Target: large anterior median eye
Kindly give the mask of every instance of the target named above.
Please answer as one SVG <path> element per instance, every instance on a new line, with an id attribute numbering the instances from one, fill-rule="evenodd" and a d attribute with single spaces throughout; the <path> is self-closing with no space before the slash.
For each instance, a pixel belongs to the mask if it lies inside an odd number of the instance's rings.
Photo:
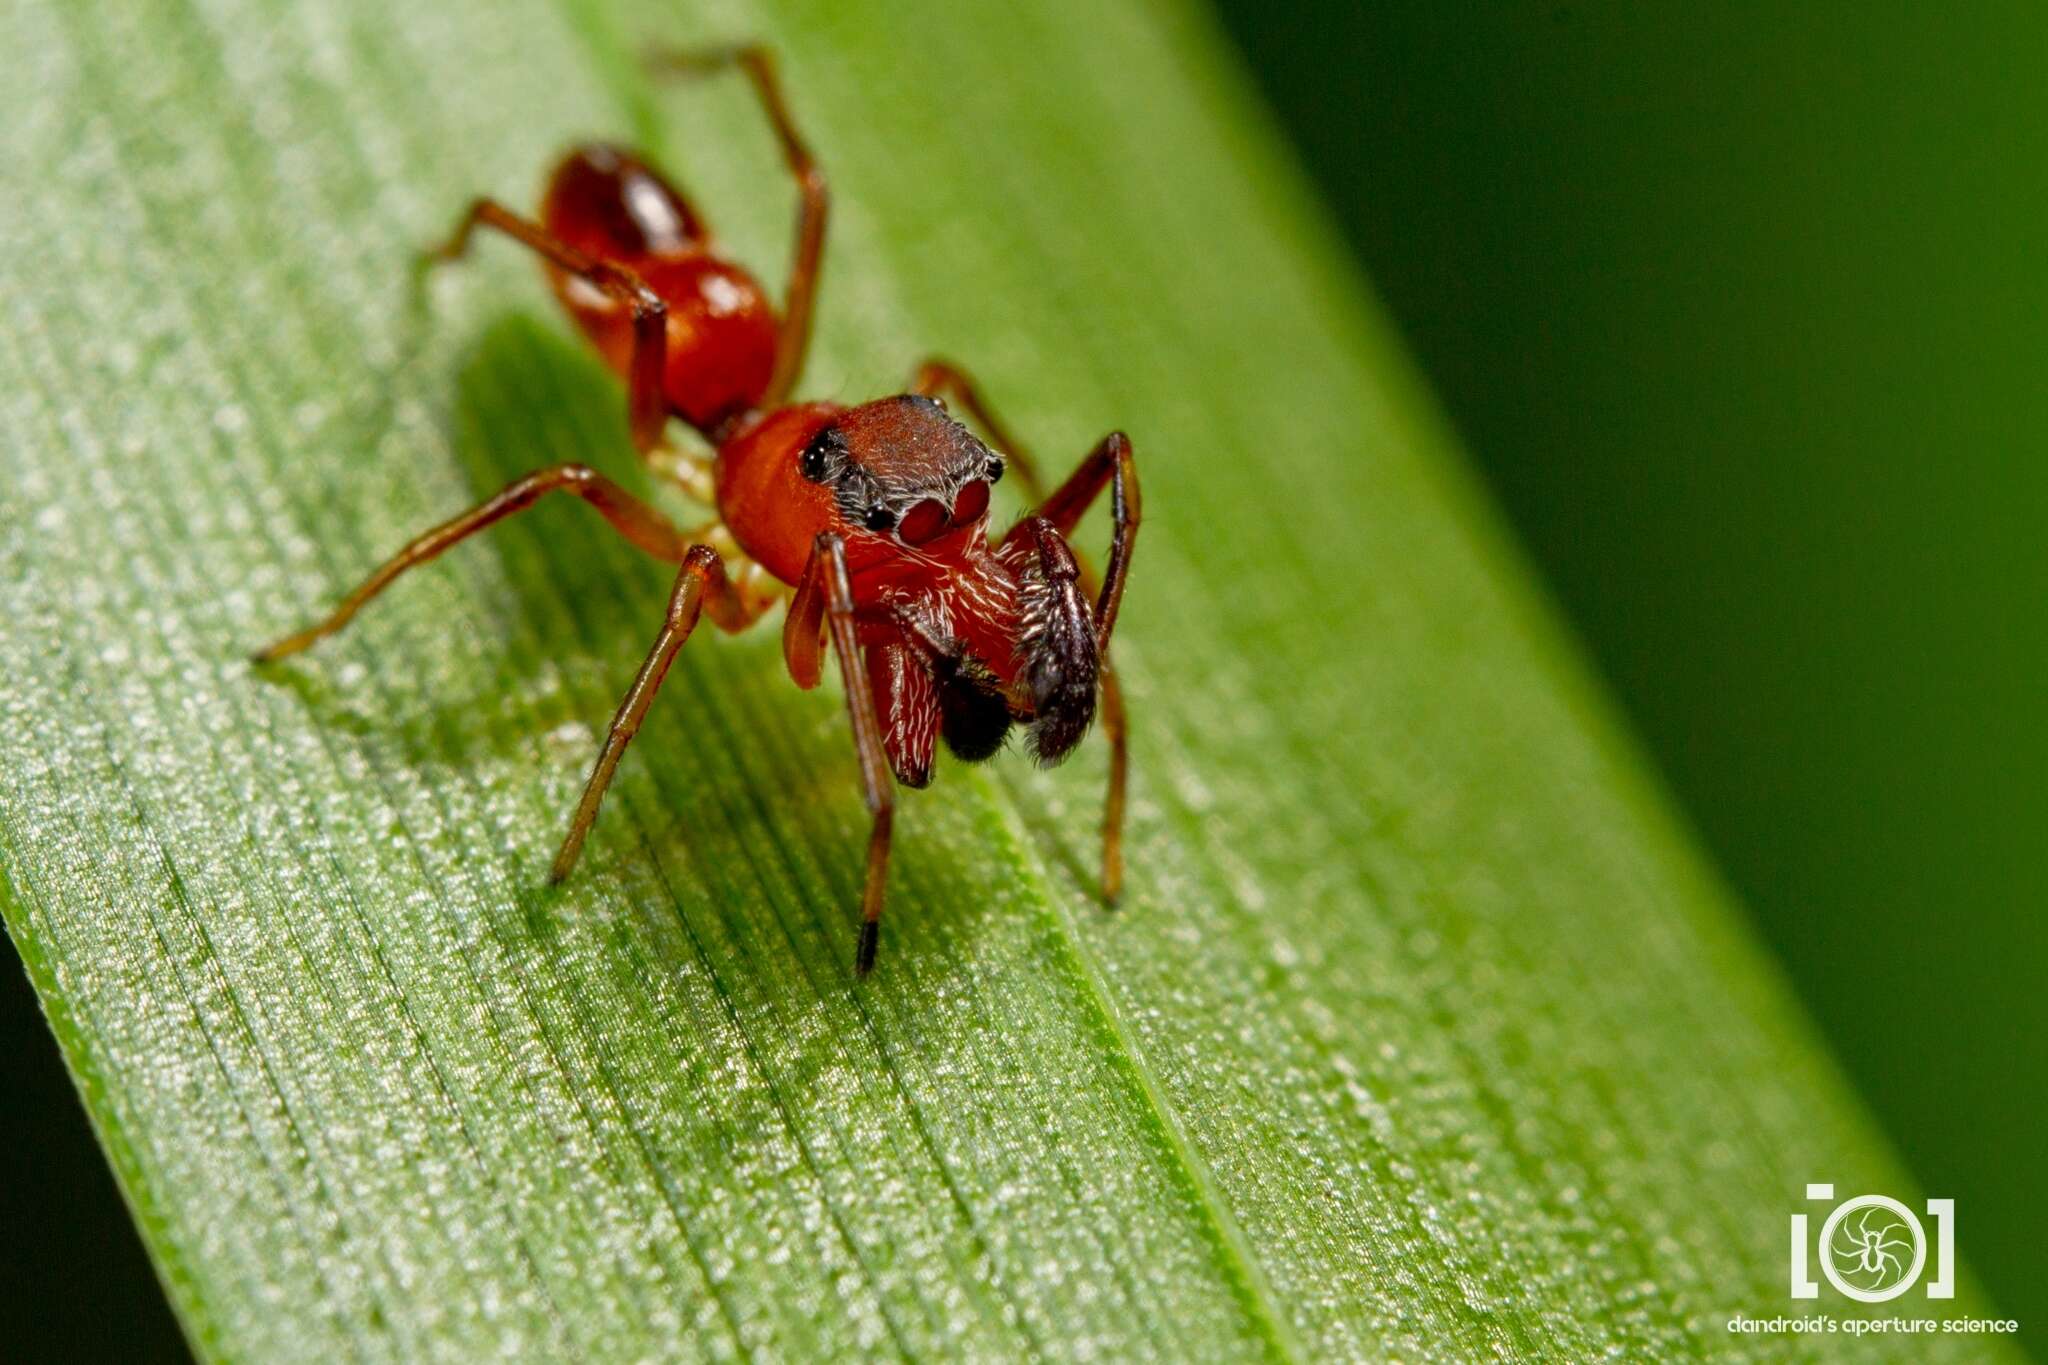
<path id="1" fill-rule="evenodd" d="M 898 527 L 898 535 L 907 544 L 920 545 L 943 533 L 950 521 L 950 516 L 944 504 L 934 499 L 927 498 L 914 505 L 903 517 Z"/>
<path id="2" fill-rule="evenodd" d="M 952 522 L 957 525 L 967 525 L 977 520 L 986 513 L 990 499 L 990 488 L 987 481 L 977 480 L 964 485 L 957 497 L 952 514 Z"/>

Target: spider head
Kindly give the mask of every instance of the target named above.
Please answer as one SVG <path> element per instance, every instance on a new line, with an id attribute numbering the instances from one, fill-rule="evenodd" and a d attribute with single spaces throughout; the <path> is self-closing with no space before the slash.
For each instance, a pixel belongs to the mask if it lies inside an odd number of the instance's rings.
<path id="1" fill-rule="evenodd" d="M 807 481 L 829 487 L 848 532 L 887 540 L 902 548 L 933 556 L 945 555 L 985 529 L 992 484 L 1002 476 L 1004 460 L 948 415 L 936 400 L 917 395 L 899 395 L 846 410 L 817 431 L 799 453 L 799 472 Z"/>

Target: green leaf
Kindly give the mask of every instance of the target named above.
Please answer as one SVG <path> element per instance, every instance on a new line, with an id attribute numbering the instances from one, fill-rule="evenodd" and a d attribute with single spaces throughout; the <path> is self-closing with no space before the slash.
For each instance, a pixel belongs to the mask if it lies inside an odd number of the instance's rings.
<path id="1" fill-rule="evenodd" d="M 0 905 L 191 1341 L 212 1358 L 1043 1356 L 1668 1358 L 1819 1345 L 1729 1336 L 1727 1317 L 1786 1313 L 1784 1231 L 1809 1179 L 1912 1195 L 1656 788 L 1488 512 L 1390 334 L 1204 16 L 1183 6 L 712 4 L 211 0 L 138 7 L 32 0 L 0 10 L 14 81 L 1 122 Z M 659 620 L 668 579 L 570 506 L 541 508 L 404 582 L 345 634 L 275 675 L 251 672 L 246 649 L 320 609 L 407 535 L 539 464 L 584 458 L 636 483 L 618 387 L 555 317 L 530 262 L 497 241 L 411 299 L 406 264 L 479 191 L 527 202 L 551 156 L 580 135 L 637 139 L 677 170 L 739 251 L 780 273 L 792 193 L 738 84 L 655 90 L 635 70 L 638 44 L 754 36 L 773 41 L 838 198 L 811 392 L 855 398 L 892 390 L 927 351 L 960 357 L 1055 467 L 1115 425 L 1136 439 L 1149 511 L 1118 645 L 1135 715 L 1136 780 L 1126 904 L 1109 914 L 1089 891 L 1103 770 L 1099 746 L 1052 774 L 1011 755 L 906 798 L 881 970 L 849 976 L 864 817 L 838 701 L 787 685 L 773 628 L 692 641 L 623 770 L 578 876 L 555 892 L 542 879 L 600 730 Z"/>

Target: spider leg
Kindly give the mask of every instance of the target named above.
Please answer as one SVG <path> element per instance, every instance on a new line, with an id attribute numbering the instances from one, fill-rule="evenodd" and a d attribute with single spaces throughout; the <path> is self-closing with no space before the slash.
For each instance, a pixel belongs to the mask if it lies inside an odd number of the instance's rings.
<path id="1" fill-rule="evenodd" d="M 820 635 L 828 630 L 842 677 L 865 800 L 872 819 L 862 897 L 862 924 L 856 952 L 855 973 L 863 977 L 872 970 L 877 954 L 893 825 L 893 781 L 864 656 L 857 639 L 857 610 L 851 590 L 843 540 L 833 531 L 818 535 L 784 624 L 784 655 L 793 679 L 803 688 L 815 687 L 821 675 Z"/>
<path id="2" fill-rule="evenodd" d="M 727 579 L 722 560 L 714 550 L 702 544 L 689 547 L 684 555 L 661 628 L 640 669 L 620 703 L 550 873 L 550 883 L 562 882 L 572 871 L 625 750 L 638 731 L 675 658 L 708 606 L 719 625 L 732 630 L 743 627 L 745 610 Z"/>
<path id="3" fill-rule="evenodd" d="M 1096 599 L 1094 616 L 1101 685 L 1101 720 L 1110 745 L 1110 786 L 1104 817 L 1103 887 L 1106 899 L 1113 903 L 1120 891 L 1122 878 L 1122 836 L 1128 788 L 1128 727 L 1122 692 L 1112 665 L 1109 647 L 1127 580 L 1131 556 L 1142 515 L 1135 462 L 1130 443 L 1120 431 L 1103 438 L 1061 486 L 1044 499 L 1034 514 L 1009 532 L 1011 539 L 1029 533 L 1034 521 L 1049 522 L 1062 537 L 1069 536 L 1090 505 L 1108 487 L 1112 500 L 1112 545 L 1107 567 Z M 1094 588 L 1084 564 L 1081 579 L 1084 591 Z"/>
<path id="4" fill-rule="evenodd" d="M 952 396 L 994 442 L 1017 477 L 1028 502 L 1067 536 L 1107 481 L 1114 483 L 1115 529 L 1107 581 L 1099 584 L 1087 557 L 1077 554 L 1083 591 L 1097 600 L 1100 719 L 1110 747 L 1109 793 L 1104 807 L 1102 881 L 1105 900 L 1114 904 L 1120 893 L 1123 873 L 1122 840 L 1128 789 L 1128 719 L 1121 685 L 1106 648 L 1121 597 L 1140 514 L 1136 474 L 1127 439 L 1119 432 L 1105 439 L 1058 491 L 1048 498 L 1034 460 L 995 413 L 969 372 L 947 360 L 932 356 L 917 368 L 911 391 L 929 397 Z"/>
<path id="5" fill-rule="evenodd" d="M 253 656 L 257 663 L 267 663 L 296 653 L 347 625 L 360 609 L 404 572 L 433 559 L 466 538 L 556 492 L 568 493 L 588 503 L 632 544 L 649 554 L 672 563 L 683 560 L 690 543 L 663 515 L 596 471 L 582 464 L 562 464 L 527 475 L 469 511 L 416 537 L 350 593 L 327 618 L 267 645 Z"/>
<path id="6" fill-rule="evenodd" d="M 658 74 L 704 75 L 737 66 L 750 82 L 775 133 L 788 168 L 798 185 L 799 199 L 794 257 L 788 281 L 772 376 L 762 406 L 778 407 L 796 386 L 806 355 L 829 210 L 827 180 L 795 125 L 784 98 L 771 51 L 759 45 L 698 49 L 657 49 L 648 54 L 645 65 Z"/>
<path id="7" fill-rule="evenodd" d="M 1050 522 L 1063 538 L 1071 536 L 1080 519 L 1107 487 L 1112 497 L 1112 542 L 1110 556 L 1095 607 L 1097 647 L 1106 654 L 1114 628 L 1128 574 L 1129 561 L 1142 515 L 1135 461 L 1129 440 L 1120 432 L 1112 432 L 1097 445 L 1061 486 L 1044 499 L 1034 515 Z"/>
<path id="8" fill-rule="evenodd" d="M 667 338 L 667 304 L 630 269 L 597 259 L 559 240 L 541 225 L 488 198 L 476 199 L 446 241 L 422 254 L 422 266 L 455 261 L 465 255 L 477 227 L 490 227 L 518 241 L 562 270 L 579 277 L 630 308 L 635 339 L 629 369 L 629 419 L 635 447 L 644 454 L 660 445 L 670 411 L 664 387 Z"/>

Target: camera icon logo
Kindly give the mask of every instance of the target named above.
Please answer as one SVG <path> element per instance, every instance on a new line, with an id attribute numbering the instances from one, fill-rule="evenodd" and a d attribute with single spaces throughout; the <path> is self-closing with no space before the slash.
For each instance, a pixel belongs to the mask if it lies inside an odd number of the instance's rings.
<path id="1" fill-rule="evenodd" d="M 1818 1299 L 1821 1287 L 1810 1275 L 1810 1261 L 1817 1261 L 1821 1276 L 1841 1295 L 1865 1303 L 1884 1303 L 1909 1291 L 1926 1270 L 1930 1248 L 1926 1227 L 1914 1211 L 1899 1201 L 1882 1195 L 1867 1194 L 1840 1201 L 1821 1223 L 1816 1247 L 1809 1243 L 1810 1216 L 1799 1212 L 1790 1217 L 1790 1295 L 1796 1299 Z M 1924 1207 L 1934 1223 L 1934 1275 L 1924 1289 L 1930 1300 L 1954 1297 L 1954 1200 L 1930 1198 Z M 1805 1190 L 1809 1201 L 1831 1203 L 1836 1199 L 1832 1184 L 1809 1184 Z"/>

